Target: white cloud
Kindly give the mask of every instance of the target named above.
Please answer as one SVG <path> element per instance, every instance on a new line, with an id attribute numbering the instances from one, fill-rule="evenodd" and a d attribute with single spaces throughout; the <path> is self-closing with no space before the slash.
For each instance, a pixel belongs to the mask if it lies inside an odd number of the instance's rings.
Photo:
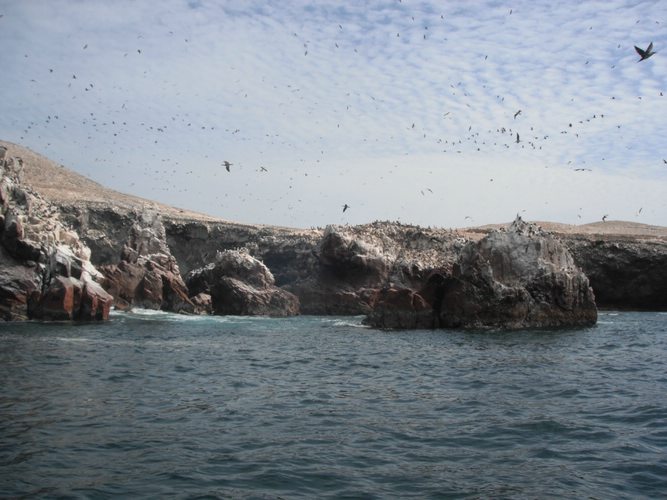
<path id="1" fill-rule="evenodd" d="M 513 2 L 511 7 L 493 2 L 289 2 L 89 2 L 37 1 L 8 3 L 0 20 L 1 62 L 5 95 L 0 106 L 0 137 L 27 145 L 117 189 L 239 220 L 305 226 L 395 218 L 422 224 L 462 225 L 467 214 L 480 223 L 510 219 L 520 207 L 533 217 L 580 222 L 572 193 L 585 200 L 587 220 L 599 219 L 599 212 L 633 215 L 637 204 L 645 203 L 640 221 L 667 225 L 667 211 L 661 200 L 667 177 L 664 144 L 667 121 L 667 64 L 661 50 L 667 43 L 663 27 L 667 19 L 667 6 L 661 2 Z M 632 45 L 646 46 L 652 40 L 659 53 L 639 64 Z M 220 163 L 226 159 L 236 164 L 231 175 L 220 175 Z M 423 186 L 440 186 L 441 197 L 422 195 Z M 402 167 L 391 175 L 381 173 L 396 163 Z M 355 207 L 341 218 L 343 202 Z M 573 168 L 591 168 L 583 176 Z M 258 175 L 259 164 L 270 170 Z"/>

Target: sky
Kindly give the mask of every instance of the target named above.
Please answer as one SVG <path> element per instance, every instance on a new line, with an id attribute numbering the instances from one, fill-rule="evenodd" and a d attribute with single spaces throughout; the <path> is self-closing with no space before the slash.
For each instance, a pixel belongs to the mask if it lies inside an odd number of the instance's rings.
<path id="1" fill-rule="evenodd" d="M 512 221 L 518 213 L 525 219 L 580 224 L 609 219 L 667 226 L 667 1 L 463 1 L 393 0 L 344 1 L 90 0 L 0 0 L 0 139 L 24 145 L 112 189 L 235 221 L 307 228 L 329 224 L 356 224 L 382 220 L 441 227 L 460 227 Z M 646 47 L 653 41 L 655 55 L 641 62 L 633 46 Z"/>

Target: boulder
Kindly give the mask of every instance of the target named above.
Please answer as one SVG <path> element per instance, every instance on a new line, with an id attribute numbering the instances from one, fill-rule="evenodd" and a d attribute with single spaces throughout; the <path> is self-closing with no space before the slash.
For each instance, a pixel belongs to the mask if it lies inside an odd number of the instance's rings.
<path id="1" fill-rule="evenodd" d="M 299 314 L 299 300 L 295 295 L 275 286 L 275 281 L 272 274 L 264 264 L 244 251 L 234 250 L 226 250 L 217 254 L 216 262 L 190 272 L 187 278 L 188 289 L 194 294 L 206 293 L 210 295 L 213 314 L 226 315 L 290 316 Z"/>
<path id="2" fill-rule="evenodd" d="M 441 303 L 437 305 L 440 325 L 447 327 L 519 329 L 526 328 L 582 326 L 596 324 L 597 312 L 593 291 L 586 276 L 575 264 L 571 255 L 561 241 L 532 224 L 525 223 L 518 217 L 507 231 L 494 231 L 480 241 L 468 243 L 464 248 L 454 269 L 453 275 L 444 285 Z"/>
<path id="3" fill-rule="evenodd" d="M 76 318 L 83 321 L 104 320 L 108 320 L 110 310 L 113 303 L 113 297 L 102 288 L 98 283 L 88 280 L 83 287 L 80 309 Z"/>
<path id="4" fill-rule="evenodd" d="M 484 328 L 512 329 L 593 325 L 598 318 L 593 292 L 585 275 L 576 265 L 566 247 L 556 238 L 532 224 L 528 224 L 518 218 L 507 230 L 493 231 L 478 242 L 470 241 L 463 248 L 456 263 L 450 271 L 434 271 L 419 289 L 395 288 L 383 289 L 376 297 L 372 311 L 364 321 L 371 326 L 383 328 Z"/>

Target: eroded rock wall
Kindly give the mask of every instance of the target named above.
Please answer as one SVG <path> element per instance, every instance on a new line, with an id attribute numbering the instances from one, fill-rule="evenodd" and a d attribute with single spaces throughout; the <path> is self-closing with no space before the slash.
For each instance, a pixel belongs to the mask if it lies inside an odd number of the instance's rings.
<path id="1" fill-rule="evenodd" d="M 60 220 L 58 209 L 23 183 L 23 162 L 21 158 L 7 157 L 5 147 L 0 148 L 0 317 L 5 320 L 43 319 L 48 320 L 102 320 L 108 318 L 113 298 L 95 282 L 102 276 L 90 261 L 90 250 L 74 231 Z"/>

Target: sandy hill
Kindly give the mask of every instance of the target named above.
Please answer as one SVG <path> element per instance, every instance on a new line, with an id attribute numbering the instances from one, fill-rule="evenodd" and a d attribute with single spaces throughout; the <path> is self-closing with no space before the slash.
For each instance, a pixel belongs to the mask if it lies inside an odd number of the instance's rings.
<path id="1" fill-rule="evenodd" d="M 24 162 L 25 182 L 45 198 L 56 203 L 75 204 L 110 204 L 114 206 L 140 210 L 147 207 L 156 209 L 169 218 L 176 219 L 237 224 L 233 222 L 199 213 L 170 206 L 146 199 L 121 193 L 103 186 L 98 183 L 36 153 L 27 148 L 5 141 L 0 141 L 0 145 L 6 147 L 8 156 L 16 156 L 22 158 Z M 614 221 L 598 222 L 580 225 L 572 225 L 550 222 L 534 221 L 545 229 L 555 233 L 566 234 L 649 237 L 667 239 L 667 227 L 650 225 L 626 221 Z M 508 224 L 494 224 L 462 229 L 461 232 L 472 234 L 483 234 L 493 229 L 506 226 Z M 258 225 L 255 227 L 267 227 Z"/>

